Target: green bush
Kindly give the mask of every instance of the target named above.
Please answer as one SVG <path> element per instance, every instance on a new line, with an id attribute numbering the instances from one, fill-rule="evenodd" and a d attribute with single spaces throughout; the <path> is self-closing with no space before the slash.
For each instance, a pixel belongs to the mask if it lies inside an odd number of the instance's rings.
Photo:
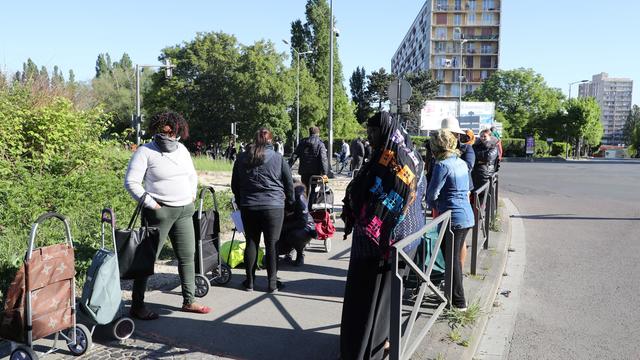
<path id="1" fill-rule="evenodd" d="M 562 142 L 553 142 L 550 149 L 547 141 L 541 140 L 535 140 L 535 151 L 534 156 L 537 157 L 560 156 L 564 155 L 567 147 L 571 148 L 569 144 Z M 514 138 L 510 139 L 502 139 L 503 153 L 503 157 L 523 157 L 527 156 L 525 146 L 526 142 L 525 139 L 518 139 Z"/>
<path id="2" fill-rule="evenodd" d="M 503 139 L 502 138 L 503 157 L 525 157 L 525 139 L 505 139 L 507 138 Z"/>
<path id="3" fill-rule="evenodd" d="M 0 89 L 0 140 L 3 144 L 0 155 L 0 238 L 0 289 L 6 289 L 15 272 L 22 262 L 28 243 L 31 224 L 43 213 L 50 211 L 58 212 L 69 219 L 76 252 L 77 275 L 78 285 L 82 284 L 87 267 L 100 242 L 100 210 L 106 206 L 114 207 L 121 225 L 127 220 L 135 204 L 123 188 L 123 179 L 130 153 L 119 147 L 114 143 L 100 139 L 109 124 L 109 118 L 98 108 L 87 111 L 77 111 L 67 98 L 41 96 L 17 85 L 9 89 Z M 36 246 L 64 242 L 62 222 L 50 220 L 37 229 Z"/>

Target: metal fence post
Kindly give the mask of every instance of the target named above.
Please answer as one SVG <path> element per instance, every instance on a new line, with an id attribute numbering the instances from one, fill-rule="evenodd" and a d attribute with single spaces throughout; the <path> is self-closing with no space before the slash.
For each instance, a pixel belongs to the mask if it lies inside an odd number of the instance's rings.
<path id="1" fill-rule="evenodd" d="M 391 297 L 390 336 L 389 340 L 391 345 L 389 354 L 390 360 L 400 360 L 402 347 L 401 348 L 402 328 L 402 294 L 403 280 L 399 273 L 399 258 L 398 249 L 394 247 L 391 247 L 392 268 L 393 272 L 391 275 L 393 278 L 391 286 Z"/>
<path id="2" fill-rule="evenodd" d="M 480 229 L 479 226 L 480 221 L 479 220 L 479 211 L 480 213 L 479 205 L 480 201 L 478 195 L 474 190 L 473 194 L 474 202 L 474 225 L 472 231 L 472 245 L 471 247 L 472 251 L 471 258 L 470 271 L 472 275 L 476 275 L 477 267 L 477 258 L 478 238 Z"/>
<path id="3" fill-rule="evenodd" d="M 492 215 L 492 208 L 493 200 L 491 197 L 491 185 L 488 190 L 485 194 L 485 197 L 490 197 L 484 201 L 485 205 L 485 217 L 484 221 L 485 225 L 485 232 L 486 236 L 484 240 L 483 248 L 487 250 L 489 246 L 490 228 L 491 221 Z"/>

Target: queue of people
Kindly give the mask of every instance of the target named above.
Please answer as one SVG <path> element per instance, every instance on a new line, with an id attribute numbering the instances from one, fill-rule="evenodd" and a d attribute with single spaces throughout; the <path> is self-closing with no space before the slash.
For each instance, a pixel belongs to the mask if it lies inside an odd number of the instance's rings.
<path id="1" fill-rule="evenodd" d="M 378 112 L 367 121 L 367 140 L 355 139 L 350 146 L 344 142 L 342 148 L 353 156 L 352 170 L 359 170 L 348 185 L 341 217 L 345 224 L 345 237 L 352 235 L 351 251 L 344 295 L 340 336 L 341 359 L 382 359 L 389 347 L 391 279 L 390 248 L 394 243 L 418 231 L 426 222 L 426 208 L 431 209 L 434 215 L 451 210 L 451 232 L 447 232 L 442 246 L 446 266 L 445 294 L 451 294 L 450 305 L 463 311 L 467 308 L 462 271 L 466 250 L 465 239 L 474 222 L 469 192 L 487 182 L 499 167 L 499 142 L 489 129 L 481 131 L 478 138 L 462 130 L 456 118 L 445 118 L 440 129 L 430 134 L 427 157 L 423 158 L 398 119 L 385 112 Z M 262 128 L 257 131 L 252 142 L 236 155 L 232 173 L 231 188 L 240 210 L 247 240 L 244 258 L 246 276 L 242 284 L 247 292 L 255 289 L 259 244 L 263 237 L 266 249 L 267 291 L 274 294 L 285 286 L 277 277 L 279 254 L 298 265 L 304 264 L 304 248 L 315 235 L 314 219 L 310 216 L 306 195 L 311 176 L 330 174 L 327 150 L 319 135 L 319 127 L 310 127 L 309 136 L 300 142 L 287 163 L 281 153 L 282 143 L 274 139 L 270 129 Z M 150 122 L 151 142 L 138 148 L 131 159 L 125 177 L 125 187 L 137 202 L 146 193 L 143 216 L 149 225 L 160 228 L 161 241 L 171 240 L 180 272 L 184 311 L 202 314 L 210 313 L 211 309 L 194 301 L 194 260 L 195 238 L 192 220 L 197 184 L 197 177 L 189 152 L 179 141 L 188 138 L 188 124 L 180 115 L 169 112 L 155 115 Z M 146 277 L 134 281 L 133 299 L 130 314 L 137 319 L 152 320 L 159 317 L 145 306 Z M 290 168 L 298 159 L 301 181 L 294 183 Z M 227 153 L 236 147 L 231 141 Z"/>

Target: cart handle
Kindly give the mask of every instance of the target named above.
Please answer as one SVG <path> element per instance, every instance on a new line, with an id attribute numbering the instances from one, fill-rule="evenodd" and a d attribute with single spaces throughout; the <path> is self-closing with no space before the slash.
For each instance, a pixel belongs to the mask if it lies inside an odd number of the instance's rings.
<path id="1" fill-rule="evenodd" d="M 201 219 L 202 217 L 203 208 L 204 204 L 204 195 L 207 191 L 211 193 L 213 199 L 215 212 L 218 212 L 218 205 L 217 201 L 215 188 L 211 185 L 202 188 L 200 191 L 198 196 L 200 200 L 199 201 L 198 215 L 198 219 Z"/>
<path id="2" fill-rule="evenodd" d="M 105 223 L 109 223 L 111 226 L 112 239 L 114 252 L 117 256 L 117 250 L 115 232 L 116 223 L 116 219 L 114 211 L 110 208 L 104 208 L 101 212 L 101 240 L 102 244 L 101 248 L 105 250 Z"/>
<path id="3" fill-rule="evenodd" d="M 28 250 L 25 257 L 25 261 L 30 260 L 35 246 L 35 239 L 37 234 L 37 230 L 39 226 L 45 221 L 50 218 L 56 218 L 64 223 L 65 231 L 66 242 L 73 248 L 73 240 L 71 235 L 70 226 L 67 218 L 60 214 L 53 212 L 47 212 L 47 213 L 40 215 L 32 226 L 30 234 Z"/>

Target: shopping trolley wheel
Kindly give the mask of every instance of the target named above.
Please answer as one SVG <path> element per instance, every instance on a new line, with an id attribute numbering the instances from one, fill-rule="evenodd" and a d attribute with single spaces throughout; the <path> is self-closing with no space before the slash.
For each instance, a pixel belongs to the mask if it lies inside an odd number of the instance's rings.
<path id="1" fill-rule="evenodd" d="M 328 238 L 324 240 L 324 244 L 325 252 L 328 253 L 331 251 L 332 241 L 331 243 L 331 238 Z"/>
<path id="2" fill-rule="evenodd" d="M 23 346 L 21 345 L 16 348 L 12 353 L 11 351 L 10 360 L 37 360 L 38 358 L 36 352 L 29 347 Z"/>
<path id="3" fill-rule="evenodd" d="M 92 339 L 90 330 L 86 326 L 82 324 L 76 324 L 75 331 L 76 338 L 76 342 L 72 343 L 73 336 L 72 335 L 73 328 L 69 328 L 67 335 L 67 345 L 70 352 L 75 356 L 80 356 L 84 354 L 91 348 L 92 344 Z"/>
<path id="4" fill-rule="evenodd" d="M 195 286 L 196 284 L 195 295 L 197 297 L 202 297 L 206 296 L 210 289 L 210 285 L 209 281 L 207 277 L 203 275 L 198 274 L 196 275 L 195 276 Z"/>
<path id="5" fill-rule="evenodd" d="M 118 319 L 112 324 L 112 334 L 116 339 L 121 341 L 129 338 L 133 333 L 135 329 L 135 325 L 134 321 L 130 318 L 125 316 Z"/>
<path id="6" fill-rule="evenodd" d="M 220 285 L 224 285 L 228 283 L 231 279 L 232 274 L 230 266 L 224 263 L 223 262 L 220 266 L 220 273 L 212 279 L 214 280 L 216 284 Z"/>

